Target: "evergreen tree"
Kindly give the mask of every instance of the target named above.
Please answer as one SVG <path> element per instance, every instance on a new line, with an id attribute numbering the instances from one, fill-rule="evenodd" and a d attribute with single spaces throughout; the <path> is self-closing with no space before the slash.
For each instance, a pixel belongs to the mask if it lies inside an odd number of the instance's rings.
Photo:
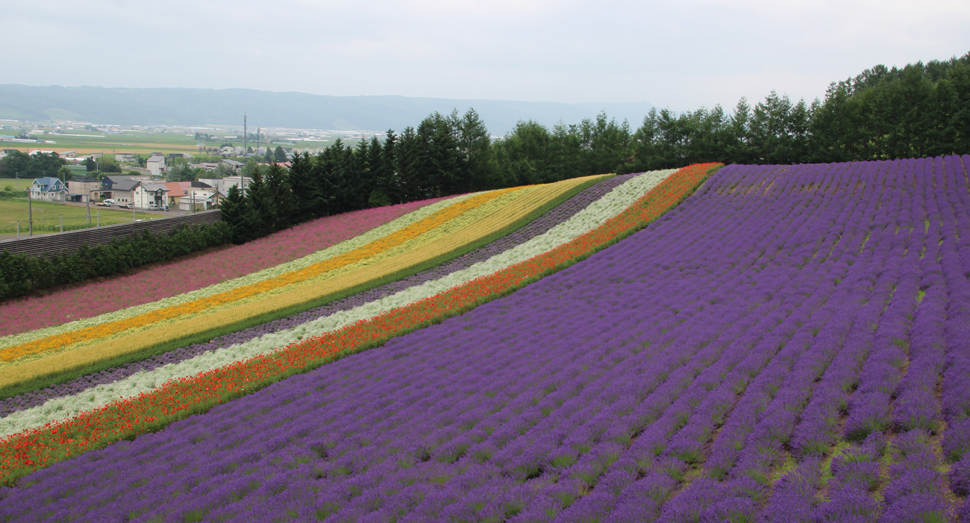
<path id="1" fill-rule="evenodd" d="M 289 171 L 274 163 L 269 169 L 265 182 L 272 208 L 272 214 L 266 214 L 267 219 L 272 219 L 272 230 L 277 231 L 290 227 L 294 222 L 297 207 L 295 199 L 292 193 L 289 181 Z"/>
<path id="2" fill-rule="evenodd" d="M 384 157 L 384 149 L 376 136 L 372 138 L 368 151 L 369 158 L 368 165 L 371 171 L 371 191 L 368 197 L 368 207 L 376 207 L 389 205 L 393 203 L 387 191 L 387 187 L 390 179 L 393 173 L 387 170 Z M 388 134 L 394 134 L 390 130 Z"/>
<path id="3" fill-rule="evenodd" d="M 277 217 L 273 203 L 273 197 L 263 176 L 261 169 L 257 169 L 253 175 L 252 180 L 247 189 L 248 191 L 247 198 L 254 220 L 251 238 L 257 238 L 265 236 L 274 231 Z"/>
<path id="4" fill-rule="evenodd" d="M 231 234 L 231 241 L 238 245 L 246 242 L 254 238 L 255 220 L 249 204 L 248 198 L 244 196 L 237 186 L 230 187 L 230 189 L 226 199 L 220 204 L 221 214 L 221 220 L 230 226 Z"/>
<path id="5" fill-rule="evenodd" d="M 395 148 L 395 171 L 397 175 L 395 183 L 401 202 L 407 202 L 427 198 L 423 185 L 426 181 L 423 176 L 424 167 L 423 163 L 425 146 L 422 140 L 411 126 L 406 128 L 399 138 Z"/>
<path id="6" fill-rule="evenodd" d="M 459 151 L 466 167 L 466 174 L 459 182 L 456 188 L 457 192 L 466 192 L 483 190 L 491 186 L 494 178 L 498 175 L 495 152 L 491 145 L 491 140 L 486 127 L 476 111 L 470 108 L 457 124 L 459 139 Z"/>
<path id="7" fill-rule="evenodd" d="M 421 147 L 420 158 L 421 167 L 419 174 L 423 181 L 418 184 L 423 188 L 417 199 L 455 194 L 459 179 L 463 177 L 465 167 L 458 148 L 458 144 L 455 136 L 456 130 L 453 124 L 457 117 L 456 113 L 454 119 L 446 118 L 436 112 L 421 122 L 417 131 L 417 140 Z"/>
<path id="8" fill-rule="evenodd" d="M 286 162 L 287 158 L 286 154 L 282 146 L 277 146 L 274 152 L 273 161 L 278 162 Z"/>
<path id="9" fill-rule="evenodd" d="M 299 223 L 307 221 L 315 217 L 314 210 L 315 193 L 312 179 L 313 161 L 307 152 L 294 155 L 289 172 L 289 181 L 294 199 L 294 223 Z"/>

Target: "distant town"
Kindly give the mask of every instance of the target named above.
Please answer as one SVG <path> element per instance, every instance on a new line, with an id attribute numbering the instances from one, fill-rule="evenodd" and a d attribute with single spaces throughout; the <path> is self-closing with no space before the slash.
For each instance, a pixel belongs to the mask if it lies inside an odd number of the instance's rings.
<path id="1" fill-rule="evenodd" d="M 275 162 L 287 167 L 294 154 L 307 153 L 314 156 L 339 139 L 348 146 L 384 133 L 377 132 L 267 128 L 250 129 L 247 125 L 187 127 L 169 126 L 126 126 L 72 121 L 32 122 L 0 119 L 0 160 L 19 151 L 33 159 L 39 155 L 56 156 L 62 166 L 57 172 L 37 172 L 26 167 L 20 172 L 0 172 L 4 178 L 34 178 L 28 190 L 34 200 L 57 202 L 107 202 L 112 205 L 145 209 L 202 210 L 216 207 L 232 185 L 244 189 L 254 166 Z M 7 171 L 17 168 L 8 166 Z"/>

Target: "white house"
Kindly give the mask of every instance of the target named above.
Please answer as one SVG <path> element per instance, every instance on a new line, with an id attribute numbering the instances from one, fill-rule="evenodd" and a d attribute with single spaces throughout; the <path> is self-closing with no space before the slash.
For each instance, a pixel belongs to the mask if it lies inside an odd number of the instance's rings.
<path id="1" fill-rule="evenodd" d="M 170 190 L 166 185 L 157 183 L 139 183 L 133 194 L 133 203 L 135 207 L 148 209 L 153 208 L 160 209 L 170 204 L 168 194 Z"/>
<path id="2" fill-rule="evenodd" d="M 164 173 L 166 169 L 164 156 L 159 156 L 153 155 L 148 159 L 146 163 L 146 167 L 153 176 L 159 176 Z"/>

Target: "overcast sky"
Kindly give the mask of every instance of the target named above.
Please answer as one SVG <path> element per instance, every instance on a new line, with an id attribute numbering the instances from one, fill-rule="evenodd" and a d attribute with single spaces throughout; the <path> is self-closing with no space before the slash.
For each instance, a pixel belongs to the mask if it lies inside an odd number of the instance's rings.
<path id="1" fill-rule="evenodd" d="M 877 64 L 895 65 L 961 56 L 970 50 L 970 2 L 963 0 L 906 1 L 890 0 L 733 0 L 682 0 L 678 2 L 560 0 L 429 0 L 365 1 L 293 0 L 251 1 L 167 0 L 163 2 L 84 0 L 14 2 L 0 0 L 0 29 L 5 45 L 0 83 L 67 86 L 243 88 L 334 95 L 396 95 L 445 98 L 571 102 L 645 102 L 679 111 L 720 104 L 730 110 L 743 95 L 754 104 L 773 89 L 794 99 L 823 97 L 828 83 L 853 76 Z"/>

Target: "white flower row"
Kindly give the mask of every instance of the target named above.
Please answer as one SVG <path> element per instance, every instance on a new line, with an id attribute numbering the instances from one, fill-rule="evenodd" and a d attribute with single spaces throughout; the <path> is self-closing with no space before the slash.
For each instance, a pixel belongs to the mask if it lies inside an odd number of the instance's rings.
<path id="1" fill-rule="evenodd" d="M 0 349 L 18 345 L 43 338 L 110 322 L 124 320 L 137 315 L 211 296 L 240 287 L 269 279 L 351 251 L 387 236 L 419 221 L 442 209 L 476 195 L 467 194 L 430 204 L 357 236 L 293 261 L 288 262 L 253 273 L 164 299 L 58 325 L 0 338 Z"/>
<path id="2" fill-rule="evenodd" d="M 632 178 L 558 226 L 527 242 L 470 267 L 349 310 L 340 312 L 241 343 L 202 354 L 182 362 L 166 365 L 147 372 L 140 372 L 114 383 L 98 385 L 78 394 L 52 399 L 40 406 L 19 411 L 0 419 L 0 437 L 6 436 L 34 428 L 153 390 L 174 379 L 192 376 L 259 355 L 270 353 L 298 340 L 333 331 L 430 297 L 483 276 L 488 275 L 548 251 L 592 230 L 620 213 L 675 171 L 667 170 L 651 172 Z"/>

